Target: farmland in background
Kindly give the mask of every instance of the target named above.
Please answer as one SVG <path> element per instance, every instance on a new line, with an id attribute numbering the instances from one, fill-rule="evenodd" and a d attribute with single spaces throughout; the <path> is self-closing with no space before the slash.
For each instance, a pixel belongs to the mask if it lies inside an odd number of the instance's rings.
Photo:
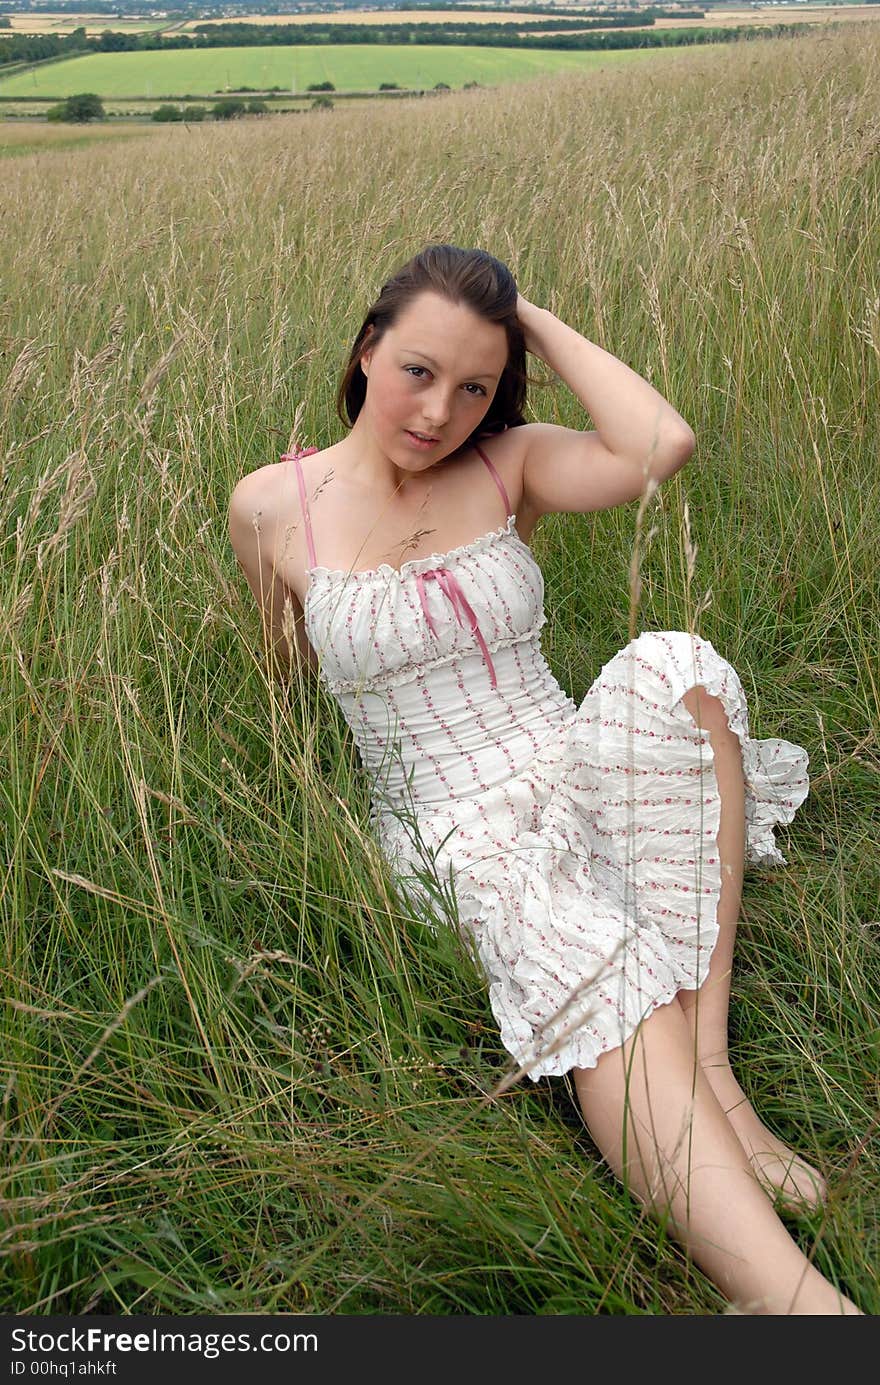
<path id="1" fill-rule="evenodd" d="M 704 19 L 657 18 L 652 27 L 722 27 L 749 24 L 758 26 L 793 21 L 821 24 L 876 18 L 870 5 L 814 5 L 793 3 L 786 5 L 706 7 Z M 182 27 L 190 30 L 197 25 L 236 22 L 263 24 L 307 23 L 319 20 L 322 24 L 353 23 L 379 25 L 391 23 L 443 23 L 460 21 L 502 23 L 533 22 L 541 17 L 533 13 L 502 10 L 490 14 L 450 10 L 441 11 L 348 11 L 343 13 L 290 15 L 236 15 L 226 19 L 195 19 L 185 21 Z M 574 19 L 578 12 L 574 9 L 561 11 L 556 18 L 562 18 L 569 12 Z M 701 9 L 701 5 L 696 1 L 688 8 Z"/>
<path id="2" fill-rule="evenodd" d="M 9 14 L 12 32 L 64 34 L 83 26 L 89 35 L 96 35 L 109 28 L 120 32 L 173 32 L 188 31 L 205 24 L 218 25 L 237 22 L 260 25 L 279 25 L 316 23 L 334 25 L 354 23 L 381 26 L 390 23 L 445 23 L 456 22 L 504 24 L 531 23 L 540 17 L 529 11 L 513 11 L 504 8 L 490 13 L 450 9 L 441 11 L 407 10 L 346 11 L 325 13 L 258 14 L 236 13 L 224 18 L 161 19 L 121 17 L 83 13 L 22 12 Z M 791 4 L 784 5 L 706 6 L 704 19 L 658 18 L 652 27 L 737 26 L 745 23 L 757 26 L 793 21 L 818 24 L 871 21 L 874 6 L 863 4 Z M 572 18 L 580 12 L 571 8 Z M 565 10 L 555 17 L 564 17 Z"/>
<path id="3" fill-rule="evenodd" d="M 376 90 L 383 81 L 409 87 L 430 88 L 440 81 L 459 87 L 468 80 L 495 86 L 554 72 L 583 72 L 620 63 L 665 60 L 668 50 L 625 50 L 608 53 L 431 46 L 352 45 L 234 48 L 185 51 L 96 54 L 70 59 L 0 78 L 0 95 L 35 100 L 91 91 L 104 98 L 144 97 L 159 98 L 187 94 L 201 96 L 247 86 L 261 90 L 276 85 L 302 93 L 309 84 L 331 80 L 339 90 Z"/>
<path id="4" fill-rule="evenodd" d="M 81 27 L 85 29 L 87 34 L 97 34 L 108 29 L 123 32 L 156 32 L 179 26 L 179 24 L 170 25 L 167 20 L 161 19 L 118 17 L 114 15 L 92 15 L 85 13 L 18 12 L 5 15 L 10 20 L 12 33 L 48 34 L 65 34 Z"/>

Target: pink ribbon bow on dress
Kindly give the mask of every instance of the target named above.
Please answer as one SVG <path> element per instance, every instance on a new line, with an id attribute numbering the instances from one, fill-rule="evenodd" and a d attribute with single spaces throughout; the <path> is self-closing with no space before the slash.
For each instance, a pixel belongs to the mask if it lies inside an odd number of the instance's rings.
<path id="1" fill-rule="evenodd" d="M 425 582 L 430 579 L 435 579 L 451 603 L 457 619 L 464 628 L 466 622 L 476 638 L 488 668 L 492 687 L 498 686 L 493 664 L 476 616 L 453 573 L 448 569 L 440 567 L 415 574 L 421 605 L 429 626 L 435 637 L 438 633 L 428 608 L 425 591 Z"/>
<path id="2" fill-rule="evenodd" d="M 315 446 L 310 446 L 303 449 L 297 449 L 283 453 L 280 457 L 280 461 L 289 461 L 296 460 L 302 457 L 316 453 L 319 449 Z"/>

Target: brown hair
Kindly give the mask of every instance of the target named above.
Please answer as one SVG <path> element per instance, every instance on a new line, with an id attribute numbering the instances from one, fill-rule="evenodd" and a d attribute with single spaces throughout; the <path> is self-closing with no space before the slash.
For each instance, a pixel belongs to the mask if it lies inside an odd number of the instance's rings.
<path id="1" fill-rule="evenodd" d="M 366 379 L 359 362 L 366 345 L 375 346 L 412 300 L 423 291 L 434 291 L 454 303 L 465 305 L 482 318 L 505 327 L 508 344 L 508 359 L 486 414 L 468 441 L 525 423 L 524 410 L 526 394 L 526 354 L 523 330 L 516 313 L 518 287 L 508 267 L 484 250 L 462 248 L 448 244 L 430 244 L 408 261 L 385 283 L 356 336 L 337 395 L 337 412 L 343 423 L 350 427 L 357 419 L 366 395 Z"/>

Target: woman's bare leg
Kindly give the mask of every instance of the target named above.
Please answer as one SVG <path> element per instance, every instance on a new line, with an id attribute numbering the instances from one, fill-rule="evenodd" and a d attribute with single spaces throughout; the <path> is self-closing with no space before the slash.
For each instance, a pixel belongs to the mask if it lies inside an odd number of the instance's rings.
<path id="1" fill-rule="evenodd" d="M 826 1195 L 825 1181 L 819 1173 L 768 1130 L 759 1119 L 732 1072 L 728 1055 L 728 1010 L 735 934 L 740 911 L 745 847 L 745 815 L 741 749 L 738 737 L 729 728 L 721 702 L 697 685 L 682 700 L 696 723 L 709 733 L 721 805 L 718 841 L 722 883 L 717 915 L 720 930 L 706 981 L 698 991 L 680 991 L 679 1000 L 695 1038 L 698 1056 L 707 1079 L 746 1152 L 758 1179 L 792 1208 L 817 1205 Z"/>
<path id="2" fill-rule="evenodd" d="M 595 1068 L 574 1068 L 573 1075 L 583 1116 L 597 1148 L 634 1194 L 661 1217 L 670 1217 L 670 1229 L 727 1298 L 745 1312 L 768 1314 L 859 1314 L 859 1310 L 815 1269 L 790 1236 L 754 1176 L 746 1154 L 694 1055 L 693 1034 L 677 999 L 654 1010 L 623 1047 L 603 1054 Z"/>

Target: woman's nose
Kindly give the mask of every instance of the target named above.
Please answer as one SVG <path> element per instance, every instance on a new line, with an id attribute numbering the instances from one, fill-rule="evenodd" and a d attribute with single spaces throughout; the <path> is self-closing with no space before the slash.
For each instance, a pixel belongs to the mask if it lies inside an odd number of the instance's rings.
<path id="1" fill-rule="evenodd" d="M 426 421 L 434 427 L 442 426 L 450 418 L 451 406 L 449 396 L 449 392 L 440 387 L 436 387 L 424 398 L 423 410 Z"/>

